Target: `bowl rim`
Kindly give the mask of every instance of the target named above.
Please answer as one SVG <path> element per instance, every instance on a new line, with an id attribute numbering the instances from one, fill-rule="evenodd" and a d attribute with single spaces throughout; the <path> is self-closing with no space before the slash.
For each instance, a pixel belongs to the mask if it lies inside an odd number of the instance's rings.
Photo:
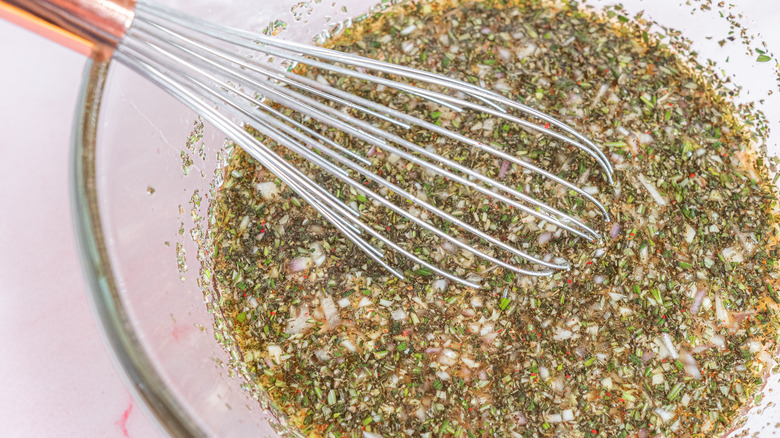
<path id="1" fill-rule="evenodd" d="M 71 203 L 78 256 L 89 291 L 90 303 L 100 322 L 102 337 L 110 346 L 115 365 L 126 384 L 136 397 L 144 401 L 145 409 L 154 416 L 159 429 L 174 437 L 203 437 L 207 436 L 195 420 L 175 398 L 156 369 L 132 328 L 127 310 L 123 303 L 117 287 L 106 248 L 98 202 L 95 157 L 101 102 L 111 62 L 88 59 L 84 68 L 75 113 L 71 147 L 70 179 Z"/>

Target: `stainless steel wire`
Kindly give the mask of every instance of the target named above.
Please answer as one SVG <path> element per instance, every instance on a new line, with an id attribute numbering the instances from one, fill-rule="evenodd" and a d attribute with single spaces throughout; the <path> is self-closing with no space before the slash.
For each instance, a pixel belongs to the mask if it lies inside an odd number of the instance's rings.
<path id="1" fill-rule="evenodd" d="M 300 121 L 311 120 L 343 132 L 364 145 L 398 157 L 492 200 L 512 207 L 532 217 L 590 241 L 599 240 L 599 233 L 581 220 L 533 196 L 378 126 L 381 121 L 407 131 L 417 127 L 516 165 L 575 194 L 594 206 L 605 222 L 610 220 L 607 210 L 594 196 L 572 183 L 506 151 L 457 132 L 291 71 L 290 67 L 302 64 L 328 73 L 346 76 L 424 99 L 455 111 L 474 111 L 493 116 L 556 140 L 560 146 L 572 146 L 588 155 L 600 166 L 607 181 L 612 182 L 613 167 L 597 145 L 557 119 L 492 91 L 445 76 L 326 49 L 221 26 L 139 0 L 134 21 L 114 57 L 164 89 L 224 133 L 307 202 L 350 241 L 395 276 L 404 279 L 403 271 L 387 262 L 388 251 L 407 259 L 416 268 L 423 267 L 438 275 L 476 289 L 481 285 L 445 270 L 384 235 L 358 211 L 318 184 L 271 148 L 246 131 L 249 126 L 268 139 L 299 156 L 364 197 L 432 235 L 491 264 L 523 275 L 544 276 L 569 267 L 569 262 L 531 254 L 497 238 L 370 170 L 373 162 L 365 157 L 365 151 L 353 151 Z M 286 59 L 286 68 L 262 58 Z M 459 228 L 458 234 L 441 228 L 443 222 Z M 413 206 L 431 215 L 426 217 L 406 206 Z M 365 183 L 369 181 L 381 189 L 377 192 Z M 249 51 L 252 57 L 236 54 Z"/>

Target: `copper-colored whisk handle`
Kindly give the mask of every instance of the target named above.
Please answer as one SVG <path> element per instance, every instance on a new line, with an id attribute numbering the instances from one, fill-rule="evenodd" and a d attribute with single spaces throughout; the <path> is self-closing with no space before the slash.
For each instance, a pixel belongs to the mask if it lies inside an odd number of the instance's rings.
<path id="1" fill-rule="evenodd" d="M 121 41 L 134 18 L 135 0 L 0 0 L 0 17 L 17 24 L 87 56 L 99 59 L 104 59 L 110 56 L 113 50 Z"/>

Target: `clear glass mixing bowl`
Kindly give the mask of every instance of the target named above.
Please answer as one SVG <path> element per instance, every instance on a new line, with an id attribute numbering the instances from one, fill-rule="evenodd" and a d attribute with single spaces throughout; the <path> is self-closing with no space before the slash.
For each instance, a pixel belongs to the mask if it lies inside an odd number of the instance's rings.
<path id="1" fill-rule="evenodd" d="M 227 366 L 231 357 L 215 339 L 214 319 L 203 302 L 211 299 L 210 284 L 199 280 L 202 262 L 210 256 L 194 242 L 202 236 L 215 173 L 223 159 L 224 136 L 207 125 L 200 137 L 187 146 L 198 119 L 195 114 L 120 64 L 89 63 L 85 73 L 74 138 L 74 200 L 81 253 L 97 311 L 106 336 L 128 380 L 166 432 L 174 436 L 278 436 L 274 426 L 280 422 L 242 389 L 243 380 Z M 780 41 L 776 24 L 780 16 L 780 5 L 773 0 L 752 0 L 749 4 L 706 11 L 674 1 L 622 1 L 630 16 L 644 9 L 645 17 L 679 30 L 692 40 L 702 59 L 714 59 L 751 100 L 765 99 L 762 107 L 776 131 L 768 144 L 771 153 L 778 151 L 780 110 L 775 61 L 758 64 L 738 38 L 721 48 L 717 41 L 731 37 L 729 25 L 720 13 L 745 14 L 740 20 L 752 35 L 763 32 L 750 46 L 759 47 L 760 41 Z M 374 6 L 375 1 L 350 0 L 331 2 L 284 0 L 259 3 L 252 0 L 166 0 L 161 2 L 191 14 L 221 23 L 261 32 L 278 19 L 288 24 L 278 37 L 310 42 L 312 36 L 348 18 L 361 15 Z M 746 417 L 752 431 L 767 432 L 780 416 L 780 407 L 753 409 Z M 616 2 L 592 1 L 587 3 L 597 8 Z M 780 387 L 777 377 L 770 379 L 769 387 Z"/>

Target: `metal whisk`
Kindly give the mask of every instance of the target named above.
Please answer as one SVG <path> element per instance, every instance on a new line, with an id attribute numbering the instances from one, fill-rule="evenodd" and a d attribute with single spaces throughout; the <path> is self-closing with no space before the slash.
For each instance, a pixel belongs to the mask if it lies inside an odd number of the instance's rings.
<path id="1" fill-rule="evenodd" d="M 372 259 L 403 280 L 404 274 L 385 260 L 384 250 L 389 250 L 441 276 L 477 289 L 480 285 L 439 268 L 385 236 L 374 225 L 360 220 L 362 215 L 246 131 L 249 126 L 268 139 L 297 154 L 358 193 L 435 236 L 486 261 L 519 274 L 542 276 L 569 267 L 568 263 L 540 258 L 514 247 L 389 181 L 369 168 L 372 164 L 363 154 L 347 148 L 299 120 L 306 119 L 345 133 L 366 145 L 396 155 L 432 173 L 548 223 L 590 241 L 599 239 L 599 233 L 578 219 L 497 180 L 377 126 L 380 121 L 405 129 L 420 128 L 519 166 L 577 194 L 596 207 L 606 222 L 610 220 L 606 208 L 594 197 L 581 188 L 506 151 L 445 128 L 292 71 L 291 67 L 301 64 L 332 74 L 344 75 L 421 98 L 458 112 L 465 110 L 481 112 L 553 138 L 563 145 L 576 147 L 596 161 L 611 184 L 613 167 L 596 145 L 570 127 L 548 115 L 483 88 L 437 74 L 213 24 L 145 1 L 69 0 L 0 0 L 0 15 L 32 21 L 65 30 L 66 40 L 61 32 L 55 39 L 97 57 L 112 56 L 170 93 L 224 133 L 294 191 Z M 479 244 L 451 234 L 373 190 L 355 178 L 371 182 L 463 231 Z M 262 59 L 263 57 L 286 61 L 285 69 Z M 517 266 L 522 261 L 542 268 L 528 269 Z M 344 108 L 364 115 L 363 119 L 349 114 Z M 498 258 L 494 250 L 503 251 L 509 258 Z"/>

